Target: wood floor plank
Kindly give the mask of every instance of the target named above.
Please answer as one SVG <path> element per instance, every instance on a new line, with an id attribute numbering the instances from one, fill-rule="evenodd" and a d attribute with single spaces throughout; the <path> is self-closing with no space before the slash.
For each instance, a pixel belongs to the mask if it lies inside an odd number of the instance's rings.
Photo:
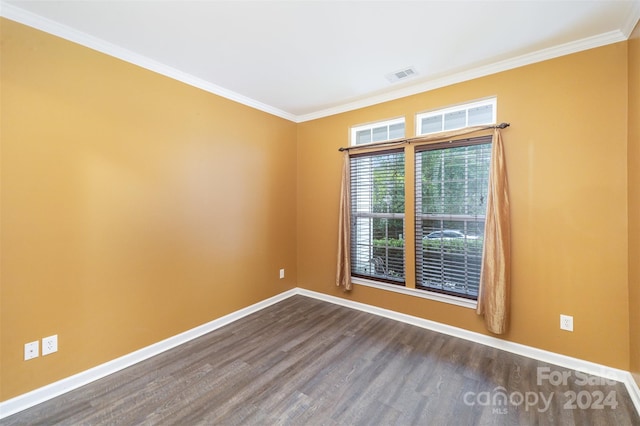
<path id="1" fill-rule="evenodd" d="M 114 374 L 2 420 L 1 425 L 198 425 L 441 425 L 640 425 L 640 419 L 623 384 L 602 382 L 585 385 L 576 383 L 576 372 L 496 349 L 362 312 L 301 296 L 294 296 L 192 341 Z M 537 381 L 540 367 L 567 374 L 573 379 L 553 386 L 548 380 L 539 385 Z M 614 395 L 617 405 L 594 408 L 591 399 L 599 393 Z M 582 408 L 572 406 L 572 395 L 580 395 Z"/>

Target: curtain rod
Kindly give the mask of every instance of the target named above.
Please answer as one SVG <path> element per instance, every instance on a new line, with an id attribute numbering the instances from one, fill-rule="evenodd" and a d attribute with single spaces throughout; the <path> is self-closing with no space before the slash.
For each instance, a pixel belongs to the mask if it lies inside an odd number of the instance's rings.
<path id="1" fill-rule="evenodd" d="M 341 147 L 337 150 L 341 152 L 347 151 L 353 148 L 362 148 L 379 146 L 383 146 L 389 144 L 396 144 L 409 143 L 415 140 L 420 139 L 424 139 L 426 136 L 419 136 L 417 137 L 397 140 L 364 145 L 347 147 Z M 486 130 L 493 129 L 504 129 L 510 126 L 510 123 L 503 122 L 497 125 L 485 127 L 480 129 L 474 130 L 469 132 Z M 460 136 L 464 134 L 463 132 Z"/>

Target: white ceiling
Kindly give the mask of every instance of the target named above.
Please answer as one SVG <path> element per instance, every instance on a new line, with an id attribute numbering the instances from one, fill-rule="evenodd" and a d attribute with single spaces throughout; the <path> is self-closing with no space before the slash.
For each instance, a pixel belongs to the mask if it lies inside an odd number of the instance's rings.
<path id="1" fill-rule="evenodd" d="M 558 1 L 553 0 L 503 1 L 199 1 L 28 1 L 10 0 L 0 2 L 2 16 L 46 31 L 215 93 L 297 122 L 308 120 L 412 94 L 547 59 L 627 39 L 640 17 L 640 0 Z M 385 75 L 412 66 L 420 73 L 414 78 L 391 85 Z"/>

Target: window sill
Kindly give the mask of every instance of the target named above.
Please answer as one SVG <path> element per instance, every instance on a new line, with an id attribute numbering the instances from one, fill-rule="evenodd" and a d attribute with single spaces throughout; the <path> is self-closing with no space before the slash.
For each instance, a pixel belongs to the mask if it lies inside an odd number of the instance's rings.
<path id="1" fill-rule="evenodd" d="M 477 301 L 449 295 L 403 287 L 390 284 L 382 283 L 357 277 L 350 277 L 353 284 L 365 286 L 412 296 L 451 304 L 472 309 L 476 309 L 477 305 Z"/>

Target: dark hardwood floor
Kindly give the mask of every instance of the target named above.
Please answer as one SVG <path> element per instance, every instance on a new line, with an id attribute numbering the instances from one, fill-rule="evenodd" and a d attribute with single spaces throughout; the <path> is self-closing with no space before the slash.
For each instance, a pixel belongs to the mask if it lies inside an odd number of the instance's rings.
<path id="1" fill-rule="evenodd" d="M 3 425 L 130 425 L 137 424 L 160 425 L 445 425 L 640 425 L 640 419 L 623 384 L 607 382 L 556 366 L 366 313 L 301 296 L 294 296 L 174 349 L 100 380 L 2 420 Z"/>

